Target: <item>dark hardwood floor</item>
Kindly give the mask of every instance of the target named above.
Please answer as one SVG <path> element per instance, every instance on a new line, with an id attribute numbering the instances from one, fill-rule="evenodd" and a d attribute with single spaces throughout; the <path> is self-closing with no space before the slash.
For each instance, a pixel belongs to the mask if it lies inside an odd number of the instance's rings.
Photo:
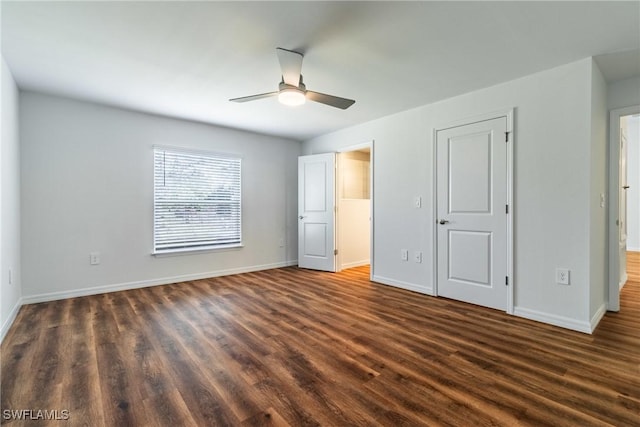
<path id="1" fill-rule="evenodd" d="M 362 425 L 551 426 L 640 426 L 640 282 L 630 282 L 621 293 L 621 313 L 607 313 L 593 336 L 570 331 L 459 302 L 430 297 L 369 282 L 367 268 L 356 268 L 335 275 L 286 267 L 281 269 L 24 306 L 2 345 L 1 407 L 5 418 L 8 410 L 54 411 L 68 410 L 69 420 L 45 422 L 3 420 L 7 425 L 166 426 L 238 426 L 289 425 L 358 426 Z"/>

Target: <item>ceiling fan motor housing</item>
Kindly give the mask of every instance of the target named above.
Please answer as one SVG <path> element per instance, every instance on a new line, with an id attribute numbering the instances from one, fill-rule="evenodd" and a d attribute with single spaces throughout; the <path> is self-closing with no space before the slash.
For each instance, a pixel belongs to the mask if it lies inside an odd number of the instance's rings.
<path id="1" fill-rule="evenodd" d="M 302 81 L 302 76 L 301 76 L 299 85 L 297 87 L 295 86 L 286 84 L 284 81 L 281 81 L 279 85 L 279 90 L 280 92 L 284 90 L 295 90 L 299 91 L 303 93 L 306 93 L 306 86 Z"/>

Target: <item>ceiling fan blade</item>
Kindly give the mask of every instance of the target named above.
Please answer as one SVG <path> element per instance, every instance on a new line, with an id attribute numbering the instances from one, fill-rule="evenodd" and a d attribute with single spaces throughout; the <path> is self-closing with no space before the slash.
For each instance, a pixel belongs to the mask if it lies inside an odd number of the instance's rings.
<path id="1" fill-rule="evenodd" d="M 334 107 L 339 108 L 344 110 L 348 108 L 355 103 L 355 100 L 348 99 L 316 92 L 312 91 L 306 91 L 306 98 L 310 100 L 328 105 Z"/>
<path id="2" fill-rule="evenodd" d="M 249 96 L 242 97 L 230 99 L 229 101 L 236 102 L 245 102 L 257 100 L 261 99 L 278 95 L 278 92 L 268 92 L 270 93 L 266 93 Z"/>
<path id="3" fill-rule="evenodd" d="M 288 50 L 281 48 L 276 48 L 277 54 L 281 68 L 283 80 L 286 84 L 296 87 L 298 87 L 300 83 L 300 79 L 303 56 L 302 54 L 297 52 Z"/>

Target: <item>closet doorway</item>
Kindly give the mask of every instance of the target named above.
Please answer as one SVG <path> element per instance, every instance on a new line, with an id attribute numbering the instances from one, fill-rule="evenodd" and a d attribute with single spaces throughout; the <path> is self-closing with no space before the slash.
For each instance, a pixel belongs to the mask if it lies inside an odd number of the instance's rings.
<path id="1" fill-rule="evenodd" d="M 373 205 L 372 201 L 373 189 L 372 153 L 373 143 L 368 143 L 347 148 L 337 153 L 336 196 L 337 254 L 337 271 L 350 268 L 372 264 L 373 248 L 372 240 L 373 220 Z"/>

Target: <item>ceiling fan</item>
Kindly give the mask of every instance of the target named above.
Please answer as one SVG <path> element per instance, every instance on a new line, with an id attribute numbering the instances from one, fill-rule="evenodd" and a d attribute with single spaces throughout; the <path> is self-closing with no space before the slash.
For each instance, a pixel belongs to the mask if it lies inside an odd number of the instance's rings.
<path id="1" fill-rule="evenodd" d="M 282 79 L 279 85 L 278 91 L 249 96 L 230 99 L 233 102 L 246 102 L 274 96 L 278 96 L 279 101 L 286 105 L 294 106 L 303 104 L 307 99 L 341 109 L 346 109 L 355 103 L 355 100 L 348 99 L 307 90 L 301 74 L 301 69 L 303 57 L 301 53 L 281 48 L 277 48 L 276 50 L 282 72 Z"/>

